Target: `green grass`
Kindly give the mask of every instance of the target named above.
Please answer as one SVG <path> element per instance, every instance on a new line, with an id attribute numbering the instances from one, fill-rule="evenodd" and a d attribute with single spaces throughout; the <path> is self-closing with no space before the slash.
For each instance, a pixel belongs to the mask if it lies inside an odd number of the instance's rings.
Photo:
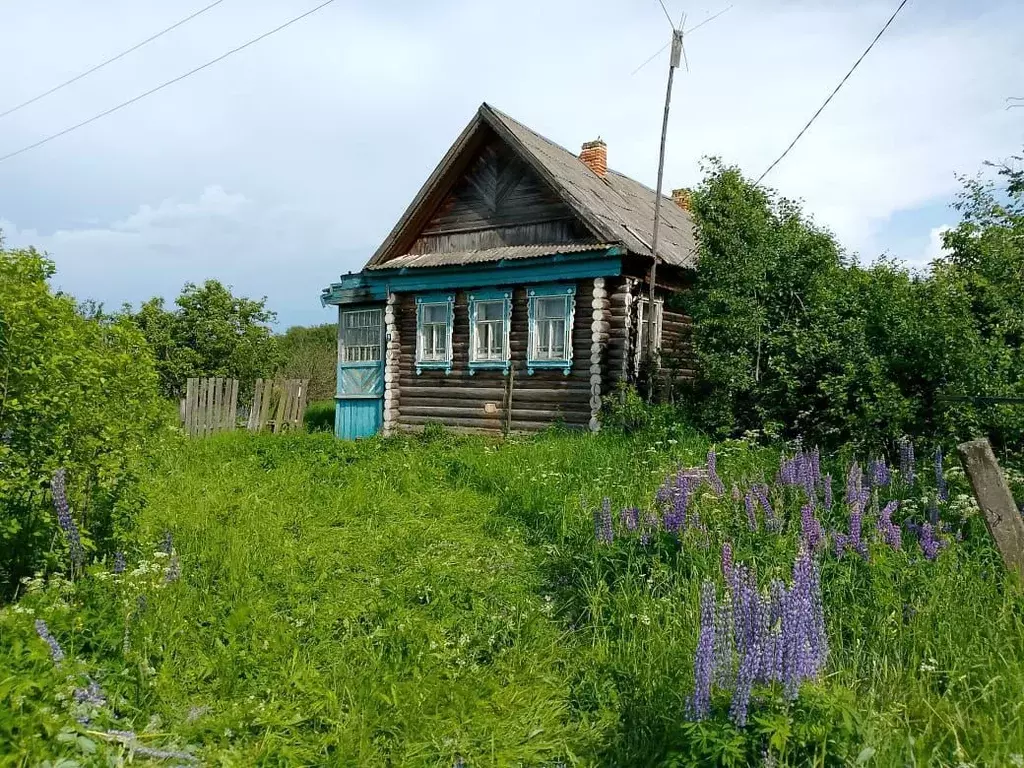
<path id="1" fill-rule="evenodd" d="M 654 490 L 671 467 L 703 463 L 708 443 L 679 428 L 657 439 L 553 433 L 505 442 L 442 435 L 342 443 L 325 434 L 271 435 L 234 434 L 175 444 L 157 458 L 143 486 L 148 500 L 128 569 L 150 562 L 144 573 L 113 578 L 101 564 L 83 582 L 38 588 L 0 614 L 0 743 L 0 764 L 33 765 L 62 755 L 101 765 L 124 750 L 101 736 L 107 728 L 136 730 L 142 743 L 161 748 L 193 747 L 210 765 L 452 765 L 458 756 L 468 765 L 669 765 L 751 762 L 768 746 L 782 764 L 849 764 L 860 755 L 868 765 L 1007 765 L 1024 749 L 1020 691 L 1024 690 L 1024 601 L 1005 582 L 977 514 L 958 501 L 944 515 L 964 514 L 966 538 L 929 563 L 909 544 L 899 553 L 875 544 L 870 561 L 822 555 L 822 575 L 832 653 L 827 674 L 788 710 L 771 690 L 762 692 L 746 731 L 732 727 L 719 700 L 711 722 L 686 723 L 683 705 L 692 688 L 700 582 L 717 574 L 720 543 L 732 540 L 737 558 L 757 565 L 760 579 L 789 575 L 796 538 L 749 532 L 740 507 L 704 492 L 695 501 L 709 532 L 688 531 L 680 544 L 665 536 L 648 549 L 629 539 L 605 548 L 594 543 L 592 511 L 606 494 L 616 505 L 649 505 Z M 719 467 L 727 482 L 771 475 L 779 453 L 734 442 L 719 449 Z M 86 672 L 100 682 L 112 703 L 87 727 L 75 725 L 66 698 Z M 172 532 L 182 578 L 167 584 L 154 550 L 165 529 Z M 32 618 L 45 617 L 70 658 L 56 668 L 32 628 Z M 796 497 L 776 501 L 790 510 Z"/>

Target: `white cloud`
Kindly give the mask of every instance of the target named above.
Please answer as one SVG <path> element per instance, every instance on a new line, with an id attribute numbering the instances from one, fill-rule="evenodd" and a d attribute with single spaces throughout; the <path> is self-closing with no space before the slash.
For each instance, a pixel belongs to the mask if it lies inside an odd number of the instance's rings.
<path id="1" fill-rule="evenodd" d="M 352 2 L 339 3 L 229 59 L 103 120 L 0 165 L 0 213 L 55 256 L 71 291 L 95 296 L 115 284 L 138 298 L 208 274 L 267 293 L 284 313 L 317 312 L 314 288 L 357 266 L 373 251 L 482 100 L 487 100 L 572 150 L 600 134 L 608 142 L 610 165 L 650 184 L 654 183 L 667 53 L 633 76 L 629 73 L 667 40 L 667 25 L 656 0 L 523 0 L 516 4 L 460 0 L 424 4 Z M 1018 151 L 1024 134 L 1020 111 L 1003 108 L 1024 77 L 1024 54 L 1019 43 L 1024 7 L 1012 0 L 997 0 L 981 8 L 940 0 L 934 3 L 910 3 L 828 108 L 766 182 L 805 202 L 809 212 L 867 258 L 886 250 L 911 261 L 920 255 L 927 231 L 942 221 L 902 214 L 943 203 L 957 187 L 956 173 L 971 173 L 985 160 Z M 700 156 L 716 153 L 756 178 L 786 146 L 892 13 L 889 2 L 827 3 L 822 0 L 766 0 L 738 5 L 688 38 L 689 71 L 677 73 L 665 174 L 667 188 L 698 182 Z M 201 63 L 309 8 L 302 0 L 224 4 L 116 64 L 0 121 L 0 154 L 67 126 Z M 45 4 L 16 3 L 5 11 L 5 55 L 21 72 L 0 87 L 0 112 L 194 11 L 187 0 L 115 0 L 101 5 L 54 0 Z M 725 5 L 687 6 L 692 25 Z M 676 14 L 681 0 L 665 0 Z"/>
<path id="2" fill-rule="evenodd" d="M 924 264 L 929 264 L 947 253 L 943 245 L 943 235 L 953 228 L 947 224 L 941 226 L 932 228 L 929 233 L 928 243 L 920 262 Z"/>

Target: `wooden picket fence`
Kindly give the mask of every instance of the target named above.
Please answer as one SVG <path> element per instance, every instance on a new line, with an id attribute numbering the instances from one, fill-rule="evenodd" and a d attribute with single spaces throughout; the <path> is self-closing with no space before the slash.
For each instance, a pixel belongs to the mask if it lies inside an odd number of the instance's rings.
<path id="1" fill-rule="evenodd" d="M 309 380 L 305 379 L 266 380 L 258 379 L 255 386 L 253 406 L 250 411 L 247 425 L 248 431 L 257 432 L 267 430 L 277 433 L 302 428 Z"/>
<path id="2" fill-rule="evenodd" d="M 188 378 L 185 397 L 180 404 L 180 420 L 185 431 L 191 437 L 203 437 L 221 432 L 232 431 L 239 427 L 238 408 L 239 380 L 215 377 L 211 378 Z M 257 379 L 252 406 L 245 421 L 246 427 L 251 432 L 267 431 L 278 432 L 302 428 L 308 388 L 308 379 Z"/>
<path id="3" fill-rule="evenodd" d="M 202 437 L 216 433 L 234 430 L 236 425 L 238 390 L 239 380 L 216 377 L 212 378 L 187 378 L 186 395 L 182 402 L 181 417 L 185 431 L 192 437 Z"/>

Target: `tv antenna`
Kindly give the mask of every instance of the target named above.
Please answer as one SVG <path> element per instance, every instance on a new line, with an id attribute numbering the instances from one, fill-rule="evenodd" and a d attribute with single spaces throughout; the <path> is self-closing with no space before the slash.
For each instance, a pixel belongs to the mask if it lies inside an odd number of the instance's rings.
<path id="1" fill-rule="evenodd" d="M 648 389 L 648 400 L 652 400 L 654 387 L 653 377 L 654 373 L 655 291 L 658 258 L 658 243 L 667 130 L 675 69 L 679 68 L 681 61 L 689 72 L 683 37 L 726 12 L 731 6 L 704 20 L 689 30 L 685 30 L 686 12 L 682 14 L 678 23 L 674 23 L 663 0 L 658 1 L 671 27 L 671 37 L 669 42 L 634 71 L 634 75 L 667 47 L 671 48 L 661 133 L 656 188 L 654 219 L 651 244 L 652 262 L 650 277 L 646 339 L 646 357 L 651 367 L 651 379 Z"/>

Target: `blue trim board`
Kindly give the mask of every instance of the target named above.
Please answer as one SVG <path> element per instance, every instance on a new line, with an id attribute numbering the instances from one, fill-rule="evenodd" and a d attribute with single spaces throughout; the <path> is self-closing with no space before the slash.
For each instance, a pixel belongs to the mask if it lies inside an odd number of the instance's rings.
<path id="1" fill-rule="evenodd" d="M 429 268 L 376 269 L 345 276 L 322 292 L 321 301 L 324 305 L 351 304 L 385 300 L 389 292 L 449 291 L 458 289 L 494 287 L 534 283 L 542 283 L 621 275 L 623 249 L 617 248 L 574 254 L 562 254 L 525 260 L 507 260 L 483 264 Z"/>

